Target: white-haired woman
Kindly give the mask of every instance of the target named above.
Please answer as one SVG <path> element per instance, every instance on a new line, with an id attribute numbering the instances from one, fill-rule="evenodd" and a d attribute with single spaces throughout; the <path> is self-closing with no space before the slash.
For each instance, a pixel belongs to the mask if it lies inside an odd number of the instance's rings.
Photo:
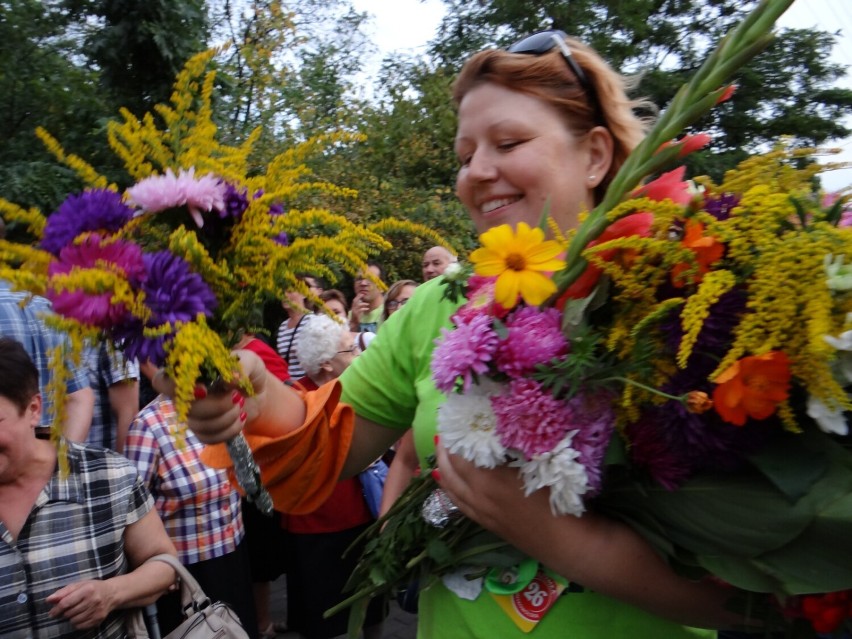
<path id="1" fill-rule="evenodd" d="M 357 561 L 359 552 L 351 552 L 344 558 L 343 553 L 374 519 L 364 499 L 361 483 L 356 476 L 339 482 L 329 498 L 315 511 L 306 515 L 282 515 L 282 526 L 286 532 L 288 615 L 288 627 L 309 639 L 325 639 L 346 633 L 348 616 L 345 612 L 323 620 L 323 612 L 345 598 L 342 590 Z M 338 377 L 360 352 L 355 333 L 351 333 L 347 326 L 325 315 L 317 315 L 304 325 L 296 339 L 295 350 L 306 375 L 297 382 L 306 390 L 315 390 Z M 377 600 L 371 603 L 365 623 L 365 639 L 378 638 L 381 634 L 381 623 L 386 615 L 384 602 Z"/>

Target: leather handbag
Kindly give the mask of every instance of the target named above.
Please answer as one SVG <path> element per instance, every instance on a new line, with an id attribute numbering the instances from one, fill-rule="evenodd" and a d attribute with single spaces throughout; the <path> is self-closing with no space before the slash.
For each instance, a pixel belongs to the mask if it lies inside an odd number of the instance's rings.
<path id="1" fill-rule="evenodd" d="M 163 639 L 248 639 L 248 635 L 242 626 L 235 612 L 224 602 L 211 602 L 195 579 L 176 557 L 166 554 L 160 554 L 150 558 L 145 562 L 160 561 L 173 567 L 179 576 L 181 602 L 181 606 L 185 620 Z M 135 609 L 127 616 L 126 629 L 129 639 L 159 639 L 158 629 L 149 630 L 146 625 L 142 609 Z"/>

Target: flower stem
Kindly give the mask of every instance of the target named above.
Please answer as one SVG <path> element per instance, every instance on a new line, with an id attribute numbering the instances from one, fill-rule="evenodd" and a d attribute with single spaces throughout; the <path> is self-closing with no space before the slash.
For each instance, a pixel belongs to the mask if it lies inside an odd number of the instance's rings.
<path id="1" fill-rule="evenodd" d="M 686 395 L 675 396 L 637 381 L 621 376 L 614 376 L 601 381 L 619 381 L 636 387 L 656 395 L 685 404 L 686 400 Z"/>

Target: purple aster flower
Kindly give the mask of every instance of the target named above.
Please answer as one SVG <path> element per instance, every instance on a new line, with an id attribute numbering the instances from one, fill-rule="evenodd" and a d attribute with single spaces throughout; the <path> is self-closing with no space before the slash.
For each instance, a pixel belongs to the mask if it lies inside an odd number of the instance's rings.
<path id="1" fill-rule="evenodd" d="M 497 418 L 496 433 L 503 446 L 521 451 L 529 458 L 537 454 L 551 451 L 573 427 L 573 418 L 574 412 L 568 403 L 557 399 L 543 389 L 539 383 L 530 379 L 515 379 L 510 382 L 508 388 L 509 392 L 491 399 L 492 407 Z"/>
<path id="2" fill-rule="evenodd" d="M 535 369 L 536 365 L 546 363 L 555 358 L 564 356 L 568 351 L 568 343 L 561 330 L 561 313 L 553 308 L 541 310 L 536 307 L 522 307 L 507 318 L 506 325 L 508 332 L 507 338 L 501 341 L 496 360 L 498 370 L 512 377 L 517 378 L 527 375 Z"/>
<path id="3" fill-rule="evenodd" d="M 578 430 L 572 440 L 572 447 L 580 453 L 579 460 L 584 466 L 588 477 L 589 489 L 588 497 L 595 494 L 601 489 L 603 462 L 605 454 L 614 430 L 615 414 L 613 410 L 614 398 L 610 393 L 598 393 L 593 395 L 589 394 L 580 394 L 566 401 L 572 413 L 569 423 L 569 430 Z"/>
<path id="4" fill-rule="evenodd" d="M 487 372 L 498 342 L 498 338 L 491 325 L 491 318 L 481 314 L 467 322 L 461 322 L 452 330 L 442 328 L 442 337 L 436 339 L 437 346 L 433 352 L 431 366 L 433 379 L 437 388 L 446 394 L 454 391 L 458 377 L 463 378 L 463 392 L 469 388 L 475 375 L 481 375 Z"/>
<path id="5" fill-rule="evenodd" d="M 135 287 L 145 278 L 145 272 L 141 248 L 132 243 L 123 241 L 104 242 L 98 235 L 91 235 L 79 244 L 67 246 L 61 250 L 58 261 L 50 265 L 47 273 L 50 277 L 71 272 L 73 268 L 108 270 L 120 274 Z M 54 310 L 64 316 L 73 318 L 86 325 L 108 329 L 121 323 L 127 318 L 128 312 L 124 304 L 112 304 L 112 291 L 105 291 L 101 293 L 88 293 L 81 290 L 58 290 L 49 288 L 47 294 L 53 305 Z"/>
<path id="6" fill-rule="evenodd" d="M 704 205 L 704 210 L 718 220 L 723 221 L 728 219 L 732 210 L 739 204 L 740 198 L 739 194 L 723 194 L 718 196 L 706 198 Z"/>
<path id="7" fill-rule="evenodd" d="M 668 490 L 674 490 L 693 473 L 693 467 L 691 463 L 673 443 L 670 437 L 666 437 L 665 426 L 657 421 L 658 411 L 645 411 L 637 422 L 631 423 L 626 427 L 625 434 L 630 443 L 629 453 L 632 463 L 648 472 L 653 479 Z"/>
<path id="8" fill-rule="evenodd" d="M 230 217 L 235 219 L 239 219 L 248 207 L 247 187 L 239 190 L 230 183 L 225 183 L 225 190 L 223 200 L 223 207 L 218 211 L 221 218 Z"/>
<path id="9" fill-rule="evenodd" d="M 156 365 L 161 365 L 165 360 L 165 342 L 168 336 L 146 337 L 143 333 L 144 328 L 157 328 L 167 323 L 194 321 L 200 312 L 210 318 L 217 304 L 216 297 L 200 275 L 191 271 L 189 263 L 168 251 L 143 255 L 147 277 L 142 287 L 146 305 L 152 313 L 144 327 L 140 321 L 132 321 L 116 328 L 114 332 L 116 339 L 123 341 L 125 354 L 130 358 L 136 358 L 140 361 L 150 360 Z"/>
<path id="10" fill-rule="evenodd" d="M 84 232 L 102 231 L 114 232 L 122 228 L 134 215 L 133 210 L 122 202 L 121 195 L 111 190 L 97 189 L 70 195 L 53 214 L 48 217 L 41 246 L 45 250 L 56 255 L 77 236 Z"/>

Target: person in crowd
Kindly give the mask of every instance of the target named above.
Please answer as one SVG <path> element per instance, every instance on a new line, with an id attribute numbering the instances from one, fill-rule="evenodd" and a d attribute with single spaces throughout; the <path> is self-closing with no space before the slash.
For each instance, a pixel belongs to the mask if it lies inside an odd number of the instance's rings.
<path id="1" fill-rule="evenodd" d="M 348 325 L 349 309 L 344 293 L 336 289 L 329 289 L 322 292 L 320 297 L 330 311 Z M 370 331 L 363 331 L 356 334 L 356 342 L 361 351 L 366 350 L 372 340 L 375 337 L 375 333 Z M 321 309 L 316 309 L 318 314 L 325 312 Z"/>
<path id="2" fill-rule="evenodd" d="M 112 639 L 124 638 L 125 609 L 151 604 L 176 581 L 173 568 L 161 562 L 144 563 L 149 557 L 164 553 L 175 555 L 175 550 L 132 463 L 113 451 L 70 442 L 65 450 L 68 472 L 61 472 L 56 445 L 35 435 L 42 409 L 38 370 L 21 343 L 9 337 L 0 337 L 0 637 L 85 637 Z"/>
<path id="3" fill-rule="evenodd" d="M 286 543 L 281 527 L 282 514 L 274 510 L 271 515 L 262 513 L 255 504 L 243 498 L 240 503 L 246 533 L 245 546 L 247 547 L 255 612 L 254 616 L 260 639 L 270 639 L 288 630 L 285 622 L 272 620 L 270 606 L 271 584 L 285 572 L 285 558 Z M 252 351 L 260 358 L 268 372 L 283 382 L 291 383 L 288 365 L 278 353 L 261 339 L 252 334 L 245 334 L 237 344 L 237 348 Z M 292 355 L 297 358 L 295 351 Z"/>
<path id="4" fill-rule="evenodd" d="M 138 414 L 130 426 L 124 455 L 134 463 L 144 484 L 154 497 L 155 506 L 176 549 L 180 560 L 197 580 L 207 596 L 216 601 L 224 601 L 233 608 L 250 638 L 258 638 L 258 628 L 252 591 L 252 582 L 239 495 L 230 484 L 225 471 L 206 466 L 200 461 L 201 442 L 178 419 L 172 399 L 160 394 Z M 183 622 L 179 592 L 175 591 L 160 598 L 157 603 L 160 632 L 165 636 Z"/>
<path id="5" fill-rule="evenodd" d="M 724 627 L 741 620 L 725 608 L 732 591 L 708 581 L 693 581 L 675 574 L 643 538 L 625 524 L 590 510 L 581 517 L 552 515 L 546 489 L 525 495 L 517 469 L 505 466 L 485 470 L 447 452 L 435 439 L 437 409 L 444 399 L 431 380 L 430 360 L 435 341 L 460 303 L 446 299 L 440 278 L 421 285 L 407 305 L 387 321 L 371 346 L 341 377 L 340 406 L 333 385 L 302 397 L 274 381 L 250 353 L 237 353 L 256 390 L 249 411 L 234 408 L 229 397 L 211 396 L 192 405 L 189 422 L 201 439 L 211 443 L 225 440 L 245 427 L 268 471 L 266 484 L 283 511 L 303 508 L 322 498 L 338 479 L 359 472 L 411 426 L 420 460 L 434 451 L 437 461 L 436 479 L 462 513 L 573 584 L 563 596 L 556 597 L 532 632 L 537 637 L 668 639 L 716 635 L 680 624 L 709 628 Z M 458 116 L 455 150 L 459 160 L 456 192 L 480 232 L 501 224 L 536 226 L 545 208 L 565 233 L 577 226 L 579 214 L 597 204 L 627 156 L 644 135 L 644 124 L 633 114 L 636 103 L 627 97 L 625 81 L 590 48 L 558 31 L 535 34 L 507 50 L 485 50 L 468 59 L 453 87 Z M 527 637 L 488 591 L 468 600 L 456 594 L 440 579 L 419 594 L 418 633 L 419 638 Z M 211 463 L 228 463 L 223 444 L 205 451 Z M 327 457 L 337 449 L 342 460 L 333 464 Z M 320 451 L 314 443 L 321 433 L 325 439 Z"/>
<path id="6" fill-rule="evenodd" d="M 326 289 L 320 294 L 320 298 L 324 303 L 328 310 L 345 322 L 348 321 L 349 308 L 344 293 L 337 289 Z M 317 313 L 321 313 L 323 309 L 317 309 Z"/>
<path id="7" fill-rule="evenodd" d="M 53 376 L 53 369 L 51 365 L 51 351 L 57 347 L 71 351 L 67 336 L 47 326 L 41 316 L 53 313 L 51 304 L 46 298 L 12 291 L 8 283 L 0 279 L 0 335 L 13 338 L 22 343 L 39 370 L 39 386 L 42 399 L 40 432 L 46 432 L 54 420 L 55 414 L 52 395 L 48 390 L 48 385 Z M 70 358 L 66 358 L 66 370 L 71 371 L 71 376 L 67 381 L 62 423 L 64 436 L 71 441 L 82 442 L 86 440 L 92 421 L 95 399 L 84 367 L 75 365 Z M 25 307 L 20 305 L 27 300 Z"/>
<path id="8" fill-rule="evenodd" d="M 450 264 L 457 262 L 457 256 L 452 253 L 443 246 L 433 246 L 424 253 L 422 264 L 423 281 L 426 282 L 442 274 Z"/>
<path id="9" fill-rule="evenodd" d="M 304 293 L 294 289 L 286 292 L 282 305 L 289 315 L 279 326 L 276 342 L 276 350 L 288 365 L 290 377 L 295 380 L 303 376 L 304 372 L 300 364 L 294 348 L 295 341 L 301 328 L 312 316 L 310 305 Z M 314 295 L 319 296 L 322 290 L 316 277 L 309 274 L 301 274 L 297 277 Z"/>
<path id="10" fill-rule="evenodd" d="M 406 304 L 413 295 L 418 284 L 412 280 L 400 280 L 393 283 L 389 288 L 385 296 L 383 313 L 381 317 L 383 322 L 392 314 Z"/>
<path id="11" fill-rule="evenodd" d="M 285 544 L 287 553 L 288 627 L 308 639 L 328 639 L 346 632 L 348 615 L 345 611 L 325 620 L 322 613 L 344 598 L 343 589 L 360 553 L 356 548 L 343 555 L 356 539 L 373 520 L 357 476 L 338 482 L 328 499 L 316 511 L 303 515 L 283 515 L 281 524 L 288 532 Z M 296 348 L 307 375 L 297 382 L 306 390 L 314 390 L 338 377 L 360 353 L 355 334 L 328 316 L 322 315 L 310 322 L 298 337 Z M 381 635 L 381 624 L 386 614 L 383 602 L 374 600 L 369 607 L 365 623 L 365 639 L 378 639 Z"/>
<path id="12" fill-rule="evenodd" d="M 112 350 L 104 342 L 86 348 L 86 366 L 90 385 L 95 395 L 94 412 L 91 426 L 86 441 L 90 445 L 103 447 L 123 453 L 128 430 L 140 407 L 140 371 L 138 363 L 134 360 L 129 360 L 119 350 Z"/>
<path id="13" fill-rule="evenodd" d="M 384 284 L 384 271 L 379 263 L 372 261 L 368 261 L 366 270 L 355 281 L 355 296 L 352 301 L 349 318 L 350 322 L 350 329 L 354 332 L 362 332 L 367 331 L 376 333 L 382 321 L 383 307 L 384 300 L 381 289 L 375 280 Z"/>

